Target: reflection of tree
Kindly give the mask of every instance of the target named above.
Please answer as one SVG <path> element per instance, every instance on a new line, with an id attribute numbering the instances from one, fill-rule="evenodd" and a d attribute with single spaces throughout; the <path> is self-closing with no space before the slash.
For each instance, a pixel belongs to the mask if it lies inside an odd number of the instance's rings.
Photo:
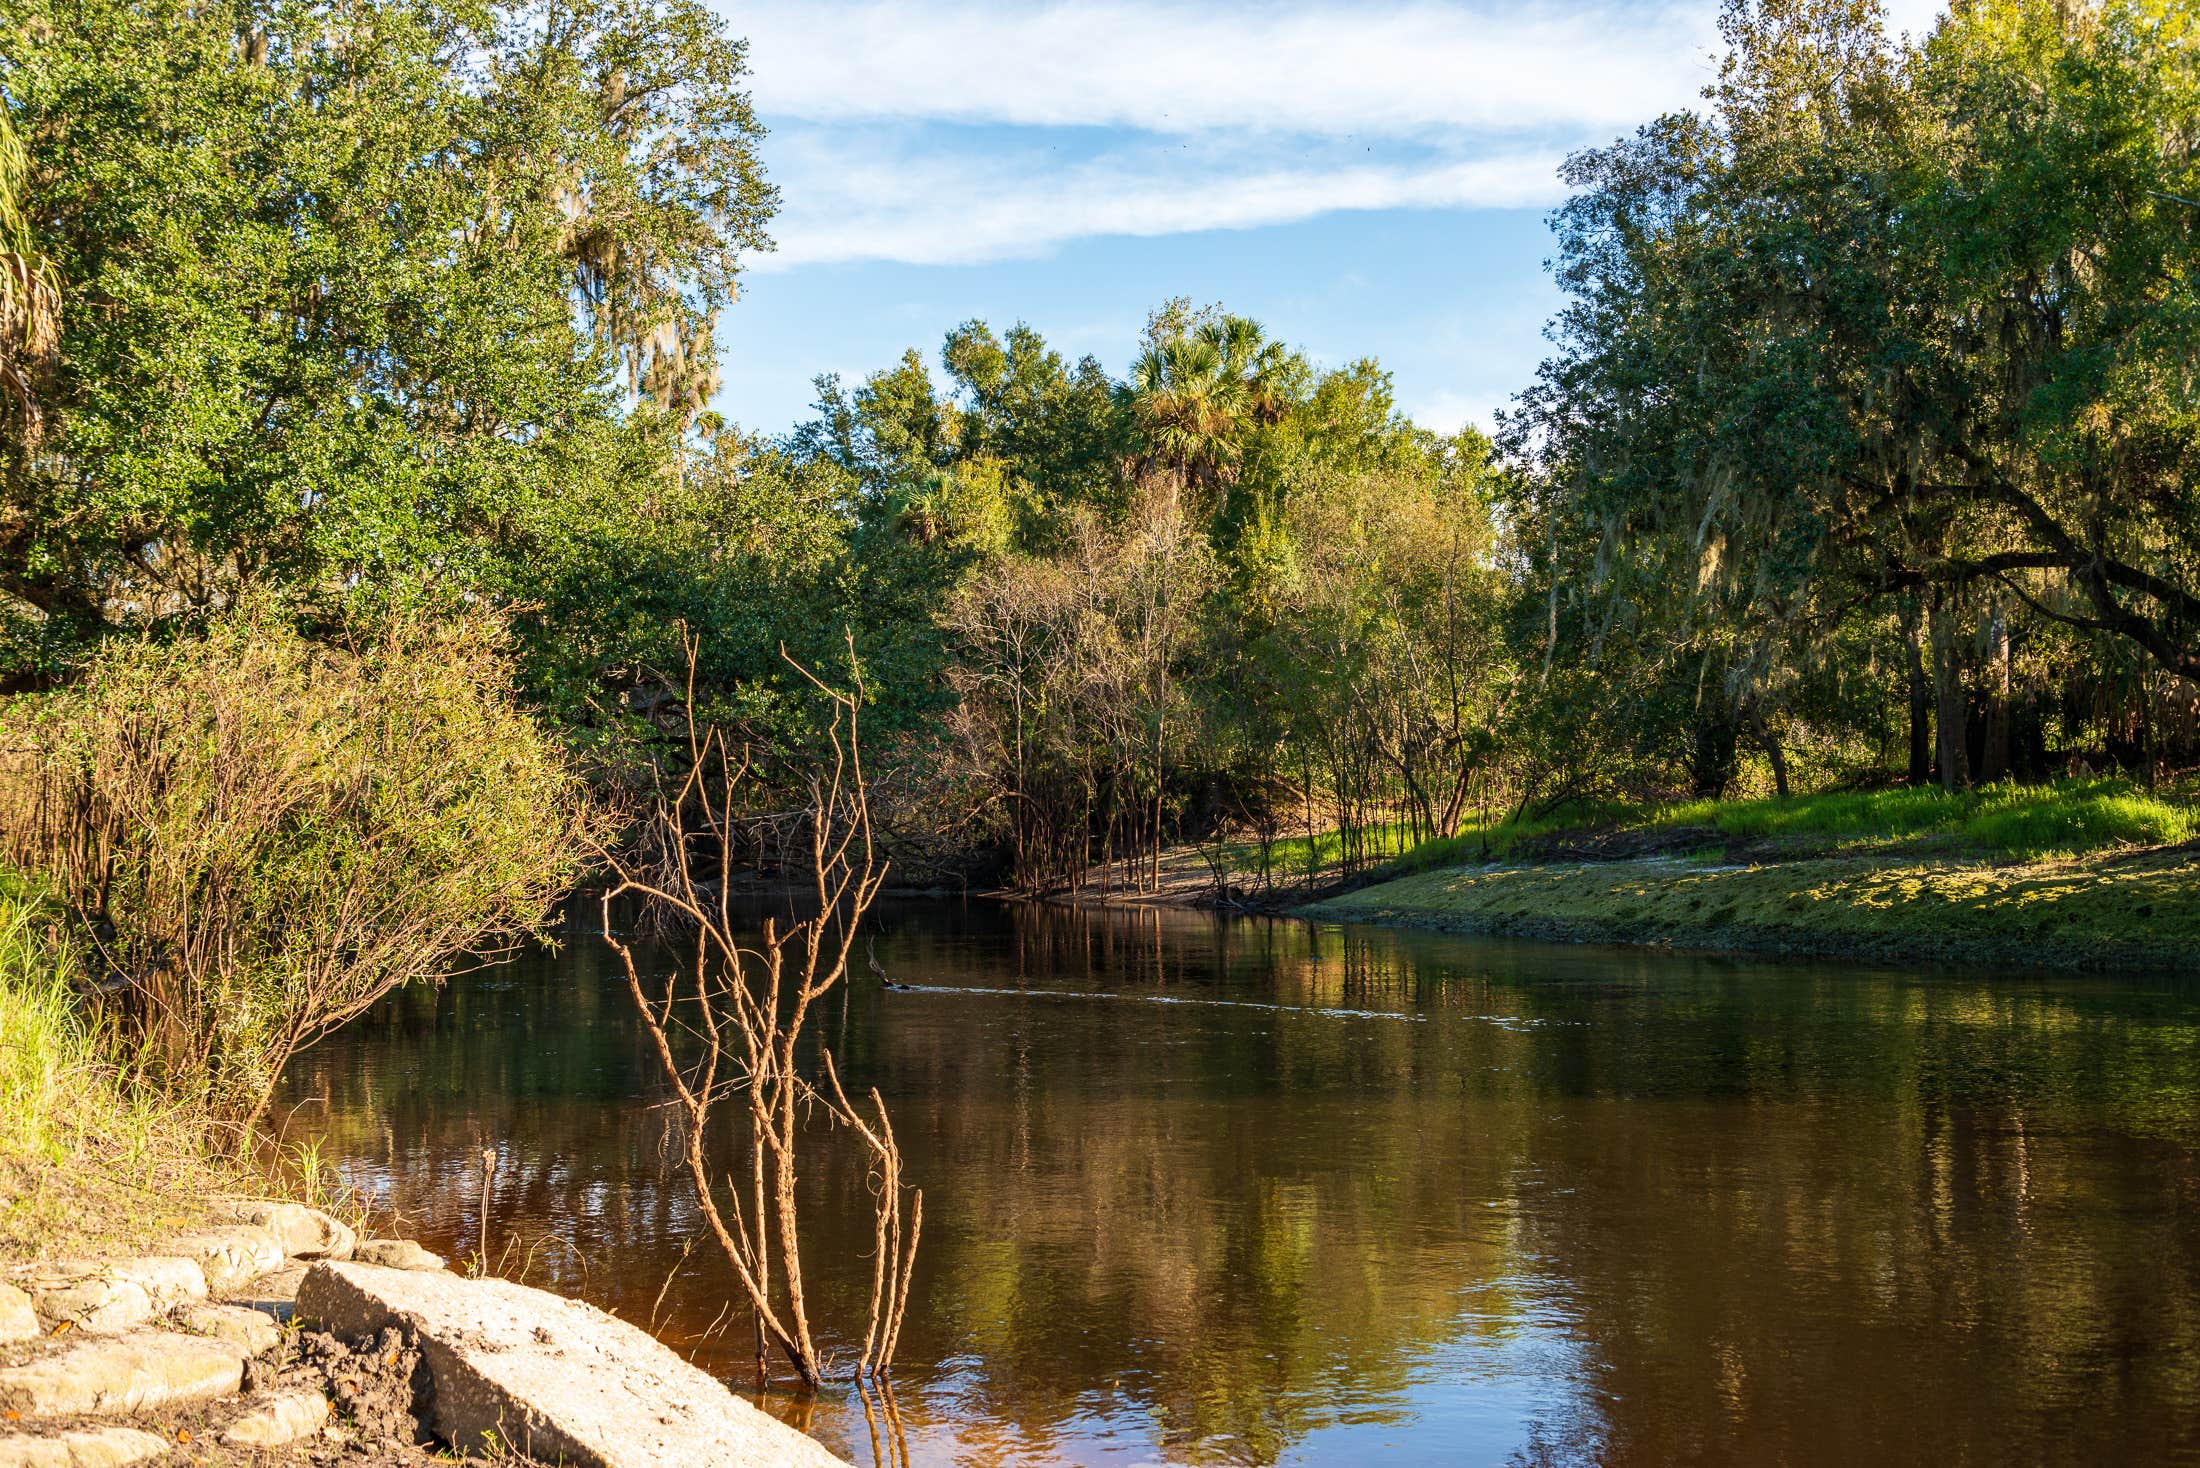
<path id="1" fill-rule="evenodd" d="M 2133 1024 L 2129 991 L 2051 992 L 2016 981 L 1892 980 L 1842 970 L 1817 977 L 1738 967 L 1721 982 L 1659 1007 L 1650 1036 L 1617 1021 L 1572 1028 L 1552 1067 L 1587 1098 L 1567 1125 L 1538 1128 L 1528 1143 L 1539 1171 L 1571 1185 L 1524 1213 L 1523 1244 L 1560 1274 L 1602 1363 L 1593 1376 L 1603 1461 L 1657 1463 L 1714 1456 L 1740 1461 L 2143 1461 L 2163 1454 L 2200 1401 L 2200 1367 L 2190 1353 L 2200 1292 L 2200 1241 L 2184 1218 L 2199 1183 L 2189 1135 L 2161 1136 L 2190 1093 L 2195 1029 L 2182 1003 L 2174 1025 Z"/>
<path id="2" fill-rule="evenodd" d="M 1487 1383 L 1428 1374 L 1461 1349 L 1550 1379 L 1514 1444 L 1524 1461 L 1851 1460 L 1879 1457 L 2054 1458 L 2051 1443 L 2122 1445 L 2157 1456 L 2200 1398 L 2188 1342 L 2200 1338 L 2191 1121 L 2200 1032 L 2188 997 L 2129 985 L 1936 978 L 1484 943 L 1183 915 L 951 908 L 880 911 L 882 966 L 906 982 L 1031 990 L 1033 997 L 855 993 L 820 1017 L 822 1036 L 853 1070 L 884 1080 L 910 1162 L 938 1201 L 913 1297 L 899 1407 L 916 1452 L 977 1464 L 1067 1457 L 1103 1428 L 1185 1462 L 1270 1463 L 1344 1420 L 1403 1418 Z M 329 1096 L 332 1150 L 451 1244 L 470 1235 L 469 1147 L 501 1145 L 499 1229 L 572 1235 L 589 1274 L 548 1248 L 537 1273 L 644 1322 L 671 1271 L 659 1332 L 731 1374 L 748 1344 L 704 1337 L 731 1289 L 710 1259 L 677 1254 L 691 1227 L 621 996 L 582 944 L 558 960 L 401 998 L 301 1066 L 300 1093 Z M 820 1316 L 860 1316 L 869 1276 L 857 1238 L 814 1238 Z M 1415 1022 L 1037 996 L 1063 990 L 1415 1013 Z M 865 1419 L 856 1400 L 821 1404 L 818 1432 L 867 1462 Z M 839 1197 L 862 1157 L 826 1144 L 803 1184 Z M 1582 1353 L 1536 1358 L 1554 1328 Z"/>

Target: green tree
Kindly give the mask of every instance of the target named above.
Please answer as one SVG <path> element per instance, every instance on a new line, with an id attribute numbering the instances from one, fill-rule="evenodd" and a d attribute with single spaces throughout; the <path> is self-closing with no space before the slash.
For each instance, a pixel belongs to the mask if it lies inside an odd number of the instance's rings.
<path id="1" fill-rule="evenodd" d="M 591 0 L 578 6 L 280 3 L 232 8 L 11 0 L 0 94 L 29 148 L 34 240 L 81 308 L 64 318 L 50 404 L 56 424 L 48 452 L 11 470 L 0 515 L 0 581 L 38 643 L 12 667 L 16 680 L 51 670 L 113 624 L 199 611 L 261 586 L 284 586 L 330 605 L 421 590 L 455 596 L 509 579 L 505 569 L 569 529 L 572 505 L 611 515 L 670 468 L 712 378 L 708 322 L 732 294 L 740 253 L 761 247 L 773 198 L 754 155 L 759 132 L 741 89 L 744 50 L 693 0 Z"/>

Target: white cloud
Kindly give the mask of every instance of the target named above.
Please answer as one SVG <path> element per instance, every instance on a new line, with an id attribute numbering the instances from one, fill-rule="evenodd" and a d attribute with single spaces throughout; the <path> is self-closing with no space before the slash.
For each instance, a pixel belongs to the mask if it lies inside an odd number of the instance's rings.
<path id="1" fill-rule="evenodd" d="M 1606 141 L 1665 110 L 1693 104 L 1715 70 L 1717 0 L 1621 5 L 1608 0 L 1484 0 L 1477 6 L 1433 0 L 1284 0 L 1279 4 L 1164 5 L 1156 0 L 854 0 L 767 0 L 729 10 L 730 25 L 751 39 L 755 101 L 775 130 L 765 155 L 785 205 L 773 228 L 780 250 L 751 262 L 760 272 L 857 259 L 953 265 L 1040 255 L 1067 241 L 1094 236 L 1146 236 L 1286 224 L 1345 209 L 1543 207 L 1560 197 L 1555 168 L 1569 148 Z M 1937 0 L 1891 0 L 1891 28 L 1923 30 L 1941 7 Z"/>
<path id="2" fill-rule="evenodd" d="M 761 272 L 822 263 L 883 259 L 922 264 L 964 264 L 1041 254 L 1066 241 L 1093 236 L 1152 236 L 1289 223 L 1344 209 L 1534 207 L 1559 197 L 1555 152 L 1513 152 L 1491 157 L 1334 162 L 1319 156 L 1289 158 L 1218 145 L 1197 150 L 1128 149 L 1082 163 L 1049 167 L 1028 157 L 909 156 L 812 140 L 780 167 L 787 207 L 773 227 L 780 249 L 752 263 Z"/>
<path id="3" fill-rule="evenodd" d="M 1178 134 L 1221 128 L 1378 137 L 1422 136 L 1440 130 L 1611 130 L 1689 102 L 1711 74 L 1714 6 L 1506 5 L 1496 8 L 1434 3 L 1185 6 L 1130 0 L 1014 5 L 998 0 L 864 0 L 853 5 L 775 2 L 734 8 L 729 21 L 751 40 L 756 102 L 767 115 L 821 121 L 901 119 L 1038 126 L 1099 126 Z"/>

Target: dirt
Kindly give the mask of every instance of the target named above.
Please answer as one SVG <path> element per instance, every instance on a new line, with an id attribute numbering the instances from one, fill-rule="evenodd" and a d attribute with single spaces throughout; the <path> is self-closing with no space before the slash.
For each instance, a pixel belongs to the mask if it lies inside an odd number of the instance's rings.
<path id="1" fill-rule="evenodd" d="M 164 1468 L 192 1465 L 248 1465 L 271 1468 L 275 1465 L 327 1465 L 331 1468 L 409 1468 L 457 1461 L 451 1450 L 428 1437 L 418 1426 L 430 1404 L 433 1385 L 417 1348 L 393 1327 L 374 1337 L 346 1341 L 324 1332 L 300 1332 L 271 1354 L 248 1363 L 245 1396 L 190 1411 L 165 1413 L 130 1424 L 168 1436 L 178 1447 L 154 1462 Z M 249 1411 L 255 1394 L 300 1387 L 324 1390 L 335 1407 L 329 1430 L 283 1448 L 244 1449 L 222 1446 L 217 1439 L 228 1423 Z M 527 1468 L 536 1461 L 508 1452 L 496 1460 L 513 1468 Z"/>

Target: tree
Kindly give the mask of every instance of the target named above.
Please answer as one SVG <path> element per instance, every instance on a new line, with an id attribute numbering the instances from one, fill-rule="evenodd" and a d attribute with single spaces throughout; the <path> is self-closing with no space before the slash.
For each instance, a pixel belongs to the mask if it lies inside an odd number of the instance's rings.
<path id="1" fill-rule="evenodd" d="M 43 649 L 15 660 L 16 680 L 54 671 L 108 627 L 216 606 L 252 587 L 283 586 L 335 606 L 406 589 L 469 593 L 562 528 L 561 509 L 582 500 L 607 513 L 672 468 L 713 373 L 707 326 L 733 291 L 740 253 L 761 247 L 773 197 L 753 153 L 759 132 L 742 91 L 743 50 L 692 0 L 591 0 L 578 6 L 379 6 L 348 0 L 215 11 L 165 0 L 143 7 L 97 0 L 85 6 L 22 5 L 9 14 L 9 55 L 5 106 L 29 148 L 32 240 L 81 307 L 62 321 L 47 451 L 10 471 L 0 515 L 0 582 Z"/>
<path id="2" fill-rule="evenodd" d="M 1184 324 L 1163 314 L 1149 328 L 1149 342 L 1134 363 L 1122 397 L 1139 444 L 1138 469 L 1142 475 L 1158 476 L 1173 499 L 1190 499 L 1195 511 L 1213 512 L 1227 484 L 1235 478 L 1245 453 L 1244 435 L 1251 425 L 1273 422 L 1282 413 L 1281 379 L 1289 356 L 1279 344 L 1267 341 L 1260 326 L 1246 317 L 1218 314 Z"/>
<path id="3" fill-rule="evenodd" d="M 51 367 L 57 343 L 60 302 L 51 264 L 34 249 L 23 213 L 23 190 L 28 171 L 28 158 L 6 112 L 0 108 L 0 396 L 1 452 L 12 462 L 13 472 L 21 473 L 20 459 L 36 442 L 43 424 L 39 396 Z"/>

